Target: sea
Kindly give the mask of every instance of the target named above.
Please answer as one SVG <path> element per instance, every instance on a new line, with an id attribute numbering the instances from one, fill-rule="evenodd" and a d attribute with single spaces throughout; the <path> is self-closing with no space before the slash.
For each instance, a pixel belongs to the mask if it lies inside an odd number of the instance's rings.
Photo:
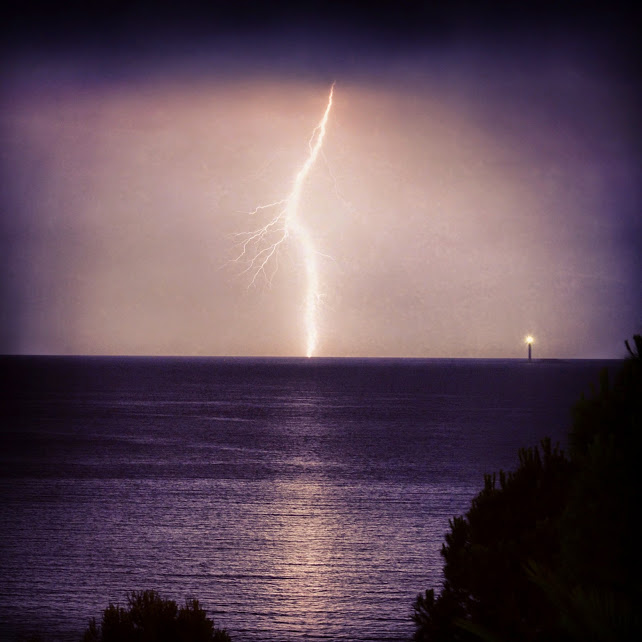
<path id="1" fill-rule="evenodd" d="M 79 641 L 91 617 L 99 618 L 109 603 L 125 605 L 129 591 L 151 589 L 180 604 L 196 597 L 217 627 L 226 629 L 235 642 L 283 642 L 307 640 L 400 641 L 413 637 L 412 606 L 417 594 L 442 583 L 443 561 L 440 552 L 451 518 L 464 514 L 483 485 L 484 473 L 515 468 L 520 447 L 536 446 L 546 435 L 565 448 L 573 404 L 597 382 L 601 368 L 617 369 L 617 361 L 557 360 L 200 358 L 4 356 L 0 358 L 0 640 L 18 640 L 37 633 L 45 640 Z"/>

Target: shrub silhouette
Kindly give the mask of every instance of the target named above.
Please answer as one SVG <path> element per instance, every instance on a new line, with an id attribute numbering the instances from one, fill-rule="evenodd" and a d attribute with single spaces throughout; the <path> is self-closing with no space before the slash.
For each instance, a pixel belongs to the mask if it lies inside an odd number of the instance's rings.
<path id="1" fill-rule="evenodd" d="M 187 600 L 184 606 L 179 609 L 175 601 L 162 598 L 155 590 L 133 591 L 127 597 L 128 609 L 110 603 L 103 613 L 101 624 L 97 624 L 95 618 L 91 620 L 83 638 L 83 642 L 232 642 L 225 630 L 215 629 L 213 624 L 199 604 L 198 600 Z"/>
<path id="2" fill-rule="evenodd" d="M 491 631 L 497 639 L 524 640 L 550 639 L 556 617 L 542 592 L 524 573 L 523 562 L 529 559 L 548 565 L 558 558 L 560 547 L 556 525 L 563 511 L 569 487 L 571 464 L 562 451 L 551 445 L 550 440 L 544 440 L 540 448 L 522 449 L 519 453 L 519 466 L 514 472 L 485 475 L 485 487 L 474 500 L 467 514 L 452 520 L 441 552 L 445 560 L 443 590 L 437 599 L 433 590 L 417 597 L 414 619 L 417 626 L 415 641 L 474 640 L 478 637 L 456 624 L 459 619 L 474 624 L 476 632 Z M 539 637 L 545 630 L 547 636 Z"/>
<path id="3" fill-rule="evenodd" d="M 520 450 L 518 468 L 513 472 L 486 476 L 484 489 L 473 501 L 467 515 L 453 519 L 441 552 L 445 560 L 443 589 L 437 597 L 433 589 L 419 595 L 414 605 L 415 641 L 522 640 L 529 642 L 583 640 L 605 641 L 642 638 L 642 623 L 637 607 L 642 597 L 642 548 L 638 542 L 637 514 L 642 501 L 642 485 L 639 469 L 639 454 L 642 447 L 642 335 L 634 336 L 634 349 L 626 342 L 629 355 L 611 386 L 607 371 L 602 371 L 599 387 L 576 404 L 570 438 L 570 459 L 544 439 L 539 449 Z"/>

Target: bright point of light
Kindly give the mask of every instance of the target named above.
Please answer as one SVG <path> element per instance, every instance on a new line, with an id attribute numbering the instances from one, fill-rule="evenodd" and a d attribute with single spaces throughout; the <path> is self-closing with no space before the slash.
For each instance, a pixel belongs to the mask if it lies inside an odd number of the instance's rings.
<path id="1" fill-rule="evenodd" d="M 268 223 L 252 232 L 237 234 L 242 239 L 238 244 L 240 252 L 235 261 L 248 263 L 244 271 L 252 273 L 251 286 L 261 275 L 270 283 L 278 267 L 277 258 L 279 249 L 291 235 L 298 244 L 303 257 L 306 277 L 306 291 L 304 305 L 304 322 L 306 333 L 306 357 L 312 357 L 318 344 L 318 314 L 321 297 L 319 276 L 316 251 L 310 234 L 299 218 L 299 205 L 304 184 L 320 152 L 326 131 L 326 126 L 333 101 L 334 82 L 331 87 L 326 109 L 321 120 L 312 133 L 309 143 L 309 155 L 294 179 L 292 189 L 286 198 L 270 204 L 258 206 L 250 215 L 255 215 L 264 210 L 270 211 L 280 206 L 281 208 Z"/>
<path id="2" fill-rule="evenodd" d="M 533 336 L 529 335 L 528 335 L 525 340 L 525 343 L 530 345 L 534 343 L 534 339 Z"/>

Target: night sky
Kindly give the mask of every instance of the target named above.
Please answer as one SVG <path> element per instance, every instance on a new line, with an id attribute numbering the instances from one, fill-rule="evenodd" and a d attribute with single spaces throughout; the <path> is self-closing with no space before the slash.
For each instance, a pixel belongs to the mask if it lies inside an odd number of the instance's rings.
<path id="1" fill-rule="evenodd" d="M 278 250 L 278 263 L 255 280 L 238 258 L 241 235 L 267 223 L 267 211 L 253 209 L 287 197 L 334 83 L 335 93 L 322 152 L 304 185 L 299 216 L 314 240 L 320 269 L 319 356 L 523 357 L 525 335 L 535 336 L 534 357 L 613 358 L 624 354 L 623 340 L 642 330 L 642 249 L 639 54 L 640 12 L 622 3 L 519 3 L 449 3 L 447 9 L 401 0 L 389 3 L 241 2 L 168 4 L 135 2 L 60 3 L 12 2 L 3 16 L 1 86 L 0 353 L 296 356 L 304 354 L 303 303 L 305 286 L 300 248 L 290 241 Z"/>

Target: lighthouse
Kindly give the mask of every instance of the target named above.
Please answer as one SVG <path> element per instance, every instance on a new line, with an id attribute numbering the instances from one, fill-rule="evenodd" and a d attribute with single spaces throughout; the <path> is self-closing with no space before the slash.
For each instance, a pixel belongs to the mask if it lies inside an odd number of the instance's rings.
<path id="1" fill-rule="evenodd" d="M 530 335 L 528 335 L 525 340 L 526 343 L 528 347 L 528 360 L 531 361 L 532 359 L 532 345 L 534 341 L 534 338 Z"/>

